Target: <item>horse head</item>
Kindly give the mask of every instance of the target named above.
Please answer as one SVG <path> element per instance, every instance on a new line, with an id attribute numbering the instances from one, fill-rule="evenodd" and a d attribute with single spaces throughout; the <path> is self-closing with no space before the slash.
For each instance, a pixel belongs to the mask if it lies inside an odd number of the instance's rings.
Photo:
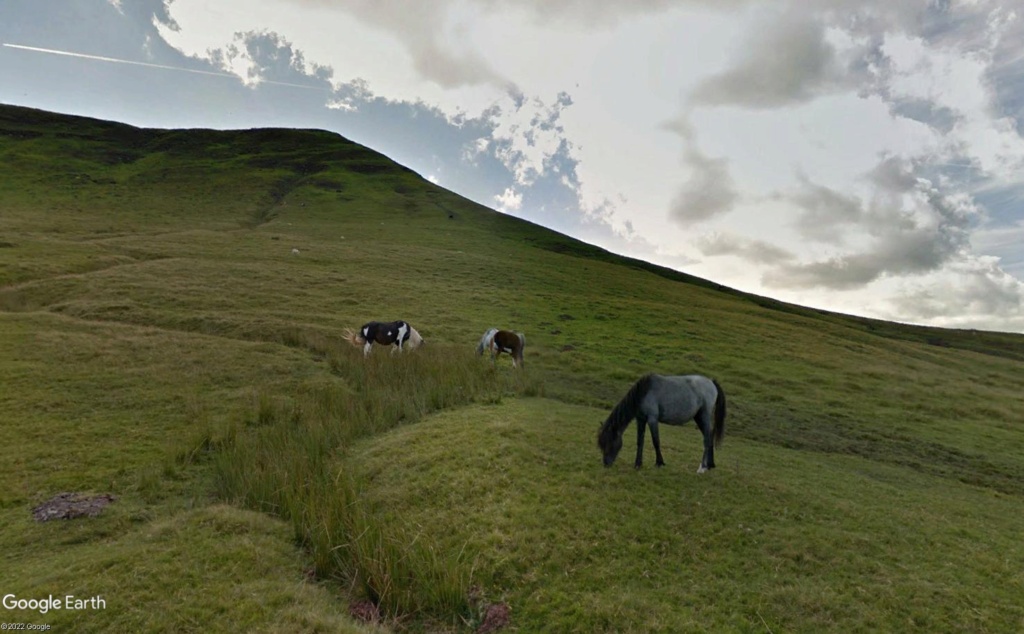
<path id="1" fill-rule="evenodd" d="M 498 329 L 493 327 L 486 330 L 477 347 L 477 354 L 482 355 L 485 350 L 490 347 L 493 338 Z"/>
<path id="2" fill-rule="evenodd" d="M 418 332 L 414 328 L 410 326 L 410 332 L 407 344 L 410 349 L 414 349 L 423 345 L 425 345 L 425 341 Z"/>
<path id="3" fill-rule="evenodd" d="M 603 462 L 606 467 L 610 467 L 615 461 L 623 445 L 622 434 L 616 433 L 606 425 L 600 431 L 598 437 L 598 445 L 603 453 Z"/>

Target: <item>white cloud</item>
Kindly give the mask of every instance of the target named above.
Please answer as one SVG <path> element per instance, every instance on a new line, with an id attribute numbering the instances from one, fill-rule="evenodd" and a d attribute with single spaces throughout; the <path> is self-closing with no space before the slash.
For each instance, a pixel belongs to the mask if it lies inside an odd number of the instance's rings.
<path id="1" fill-rule="evenodd" d="M 518 192 L 512 187 L 508 187 L 499 195 L 494 196 L 494 200 L 498 205 L 498 209 L 506 213 L 516 211 L 521 208 L 523 199 L 522 194 Z"/>

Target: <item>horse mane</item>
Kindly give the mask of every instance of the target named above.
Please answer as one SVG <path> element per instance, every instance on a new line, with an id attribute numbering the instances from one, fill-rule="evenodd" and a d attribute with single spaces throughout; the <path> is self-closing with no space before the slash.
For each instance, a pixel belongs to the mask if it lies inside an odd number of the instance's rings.
<path id="1" fill-rule="evenodd" d="M 713 378 L 712 382 L 717 389 L 717 393 L 714 411 L 714 423 L 713 430 L 714 444 L 716 448 L 720 446 L 724 436 L 725 430 L 726 406 L 726 398 L 725 393 L 720 384 Z"/>
<path id="2" fill-rule="evenodd" d="M 362 346 L 367 342 L 360 332 L 353 332 L 351 328 L 346 328 L 343 334 L 344 339 L 354 346 Z"/>
<path id="3" fill-rule="evenodd" d="M 598 437 L 598 445 L 602 450 L 611 443 L 613 439 L 620 435 L 625 428 L 636 416 L 641 401 L 650 388 L 653 375 L 647 374 L 640 378 L 612 410 L 600 429 Z"/>

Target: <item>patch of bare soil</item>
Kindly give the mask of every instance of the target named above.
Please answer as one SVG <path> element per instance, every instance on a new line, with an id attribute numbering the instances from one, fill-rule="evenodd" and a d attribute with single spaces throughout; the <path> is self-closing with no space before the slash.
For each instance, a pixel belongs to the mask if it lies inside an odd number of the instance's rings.
<path id="1" fill-rule="evenodd" d="M 350 604 L 349 609 L 350 615 L 357 620 L 368 623 L 380 623 L 381 617 L 378 607 L 372 601 L 366 600 L 361 600 Z"/>
<path id="2" fill-rule="evenodd" d="M 88 496 L 80 493 L 70 492 L 62 492 L 31 510 L 35 520 L 41 522 L 59 519 L 74 519 L 84 517 L 97 517 L 105 507 L 115 500 L 115 496 L 107 494 Z"/>
<path id="3" fill-rule="evenodd" d="M 483 621 L 477 629 L 477 634 L 489 634 L 505 627 L 510 623 L 510 607 L 505 603 L 497 603 L 488 605 Z"/>

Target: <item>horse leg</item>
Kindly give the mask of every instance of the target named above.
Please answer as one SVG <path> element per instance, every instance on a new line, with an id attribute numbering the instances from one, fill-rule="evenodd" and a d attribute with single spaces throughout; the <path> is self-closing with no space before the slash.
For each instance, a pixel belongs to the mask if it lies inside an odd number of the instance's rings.
<path id="1" fill-rule="evenodd" d="M 372 346 L 372 342 L 368 340 L 367 340 L 363 347 L 364 351 L 364 358 L 367 357 L 370 351 Z"/>
<path id="2" fill-rule="evenodd" d="M 715 468 L 713 434 L 711 416 L 706 406 L 698 412 L 697 423 L 699 428 L 703 435 L 704 443 L 704 450 L 701 463 L 697 471 L 698 474 L 703 473 L 708 470 Z"/>
<path id="3" fill-rule="evenodd" d="M 642 457 L 645 433 L 647 425 L 647 419 L 642 413 L 637 416 L 637 448 L 635 462 L 635 468 L 640 469 L 642 465 Z"/>
<path id="4" fill-rule="evenodd" d="M 660 439 L 658 422 L 656 418 L 652 417 L 648 423 L 650 428 L 653 445 L 656 453 L 656 466 L 661 467 L 665 466 L 665 462 L 663 459 L 660 444 Z"/>

